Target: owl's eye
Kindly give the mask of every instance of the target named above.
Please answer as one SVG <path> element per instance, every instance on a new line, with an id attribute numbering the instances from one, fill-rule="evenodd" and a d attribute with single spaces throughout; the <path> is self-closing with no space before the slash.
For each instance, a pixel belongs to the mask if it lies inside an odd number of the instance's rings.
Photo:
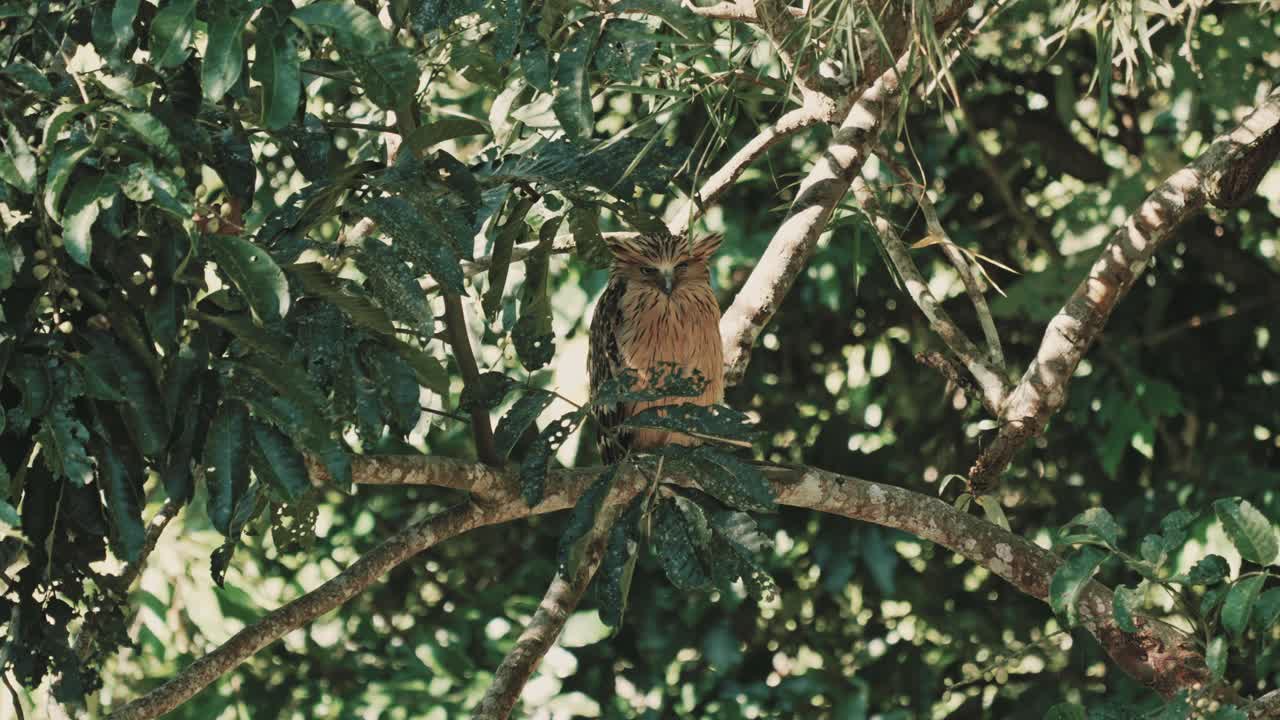
<path id="1" fill-rule="evenodd" d="M 642 270 L 643 274 L 648 275 L 652 275 L 656 273 L 657 269 L 653 267 L 644 267 L 640 269 Z"/>
<path id="2" fill-rule="evenodd" d="M 688 261 L 680 261 L 676 266 L 676 270 L 682 270 L 686 269 L 688 265 Z"/>

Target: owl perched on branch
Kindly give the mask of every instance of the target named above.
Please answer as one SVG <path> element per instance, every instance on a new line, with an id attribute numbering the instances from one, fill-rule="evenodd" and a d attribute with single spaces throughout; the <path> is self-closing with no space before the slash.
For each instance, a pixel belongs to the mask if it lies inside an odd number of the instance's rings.
<path id="1" fill-rule="evenodd" d="M 629 402 L 597 408 L 602 428 L 600 440 L 602 459 L 607 463 L 617 462 L 629 449 L 644 450 L 667 444 L 695 445 L 698 441 L 684 434 L 658 430 L 621 428 L 623 421 L 649 407 L 687 403 L 709 405 L 722 402 L 724 390 L 723 360 L 719 325 L 720 311 L 709 281 L 708 261 L 723 239 L 717 235 L 691 240 L 663 233 L 634 236 L 609 242 L 612 259 L 609 284 L 598 302 L 591 324 L 589 350 L 590 389 L 593 399 L 605 382 L 630 369 L 638 374 L 640 387 L 645 387 L 647 370 L 671 362 L 687 373 L 699 372 L 707 382 L 701 395 L 694 397 L 670 397 L 647 401 Z"/>

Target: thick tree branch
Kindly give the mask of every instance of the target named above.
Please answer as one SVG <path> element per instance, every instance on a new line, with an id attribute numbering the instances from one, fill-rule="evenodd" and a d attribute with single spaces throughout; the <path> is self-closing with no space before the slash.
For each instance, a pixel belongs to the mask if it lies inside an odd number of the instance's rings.
<path id="1" fill-rule="evenodd" d="M 914 262 L 907 247 L 892 224 L 878 212 L 874 196 L 861 178 L 855 181 L 854 194 L 859 204 L 871 211 L 874 226 L 887 255 L 903 282 L 909 295 L 924 315 L 933 330 L 959 360 L 977 383 L 983 405 L 990 412 L 998 413 L 1010 388 L 1004 372 L 991 361 L 951 318 L 930 290 L 927 282 Z"/>
<path id="2" fill-rule="evenodd" d="M 461 298 L 447 291 L 444 295 L 446 332 L 466 388 L 471 387 L 478 381 L 480 374 L 472 349 Z M 497 451 L 488 410 L 482 407 L 476 407 L 471 410 L 473 433 L 477 455 L 482 462 L 492 466 L 500 466 L 503 462 Z"/>
<path id="3" fill-rule="evenodd" d="M 1280 149 L 1280 89 L 1275 90 L 1234 129 L 1218 137 L 1200 157 L 1165 180 L 1111 236 L 1087 276 L 1048 325 L 1034 360 L 1008 399 L 999 418 L 1003 424 L 996 438 L 976 460 L 969 474 L 971 488 L 977 493 L 986 492 L 1026 440 L 1042 432 L 1050 417 L 1065 403 L 1067 386 L 1082 357 L 1098 337 L 1117 303 L 1127 293 L 1158 249 L 1181 223 L 1210 204 L 1234 205 L 1254 189 Z"/>

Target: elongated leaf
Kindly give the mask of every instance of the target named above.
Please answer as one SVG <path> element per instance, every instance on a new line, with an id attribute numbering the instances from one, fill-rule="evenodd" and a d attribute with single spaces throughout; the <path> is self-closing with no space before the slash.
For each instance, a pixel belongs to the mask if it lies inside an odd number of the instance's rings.
<path id="1" fill-rule="evenodd" d="M 748 442 L 758 434 L 747 415 L 724 405 L 707 406 L 685 403 L 678 405 L 649 408 L 626 420 L 623 426 L 635 428 L 648 428 L 679 431 L 705 439 L 719 439 L 730 441 Z"/>
<path id="2" fill-rule="evenodd" d="M 464 278 L 457 255 L 441 235 L 438 228 L 433 228 L 409 202 L 399 196 L 374 199 L 365 205 L 364 212 L 379 224 L 380 229 L 393 238 L 392 248 L 399 256 L 412 263 L 418 269 L 428 271 L 446 291 L 460 295 L 465 294 Z"/>
<path id="3" fill-rule="evenodd" d="M 0 72 L 2 74 L 9 77 L 33 91 L 41 95 L 48 95 L 52 93 L 53 87 L 41 71 L 25 60 L 19 59 L 12 62 Z"/>
<path id="4" fill-rule="evenodd" d="M 186 58 L 193 34 L 196 0 L 170 0 L 157 11 L 151 23 L 151 47 L 152 61 L 157 67 L 168 68 L 181 64 Z"/>
<path id="5" fill-rule="evenodd" d="M 524 0 L 498 0 L 488 4 L 491 16 L 495 24 L 494 51 L 495 59 L 500 63 L 504 63 L 513 57 L 523 28 L 524 18 Z"/>
<path id="6" fill-rule="evenodd" d="M 219 409 L 210 426 L 203 459 L 205 475 L 209 490 L 208 513 L 211 522 L 218 531 L 229 536 L 232 516 L 236 503 L 243 494 L 248 484 L 250 448 L 248 416 L 243 405 L 237 402 L 227 402 Z"/>
<path id="7" fill-rule="evenodd" d="M 287 281 L 283 272 L 267 252 L 239 236 L 231 235 L 208 235 L 205 240 L 219 266 L 246 298 L 256 317 L 263 321 L 286 316 L 290 306 L 290 295 Z"/>
<path id="8" fill-rule="evenodd" d="M 701 372 L 676 363 L 663 362 L 642 372 L 626 367 L 593 391 L 592 403 L 596 405 L 612 405 L 622 402 L 640 402 L 675 397 L 697 397 L 705 391 L 708 380 Z"/>
<path id="9" fill-rule="evenodd" d="M 558 554 L 559 562 L 558 572 L 565 577 L 573 577 L 584 558 L 590 533 L 597 520 L 597 516 L 616 478 L 616 466 L 609 466 L 578 500 L 571 513 L 569 522 L 560 538 Z"/>
<path id="10" fill-rule="evenodd" d="M 1132 588 L 1118 584 L 1113 594 L 1113 613 L 1117 626 L 1125 632 L 1136 632 L 1137 628 L 1134 622 L 1134 617 L 1142 609 L 1143 601 L 1143 594 L 1140 588 Z"/>
<path id="11" fill-rule="evenodd" d="M 201 88 L 204 99 L 211 103 L 218 103 L 240 78 L 245 62 L 243 35 L 250 14 L 246 12 L 237 12 L 223 5 L 214 10 L 215 14 L 208 24 L 208 40 L 201 68 Z"/>
<path id="12" fill-rule="evenodd" d="M 1247 501 L 1237 502 L 1228 498 L 1214 502 L 1214 511 L 1231 541 L 1244 559 L 1263 565 L 1268 565 L 1275 561 L 1280 550 L 1274 530 L 1265 516 Z"/>
<path id="13" fill-rule="evenodd" d="M 576 206 L 569 211 L 569 223 L 575 242 L 576 254 L 592 268 L 608 268 L 612 261 L 612 256 L 605 243 L 599 227 L 599 216 L 597 208 Z"/>
<path id="14" fill-rule="evenodd" d="M 490 410 L 500 404 L 510 390 L 517 385 L 515 380 L 504 374 L 494 371 L 490 371 L 480 375 L 475 382 L 471 383 L 463 390 L 459 403 L 459 409 L 464 412 L 479 408 Z"/>
<path id="15" fill-rule="evenodd" d="M 1258 633 L 1264 637 L 1280 619 L 1280 587 L 1276 587 L 1260 594 L 1256 602 L 1253 617 L 1254 626 Z"/>
<path id="16" fill-rule="evenodd" d="M 447 396 L 449 392 L 449 376 L 447 371 L 438 359 L 424 351 L 399 340 L 394 340 L 393 344 L 397 352 L 413 371 L 419 384 L 442 396 Z"/>
<path id="17" fill-rule="evenodd" d="M 775 501 L 771 487 L 758 468 L 733 456 L 709 446 L 701 446 L 691 450 L 688 454 L 698 472 L 697 479 L 701 488 L 730 507 L 748 511 L 767 512 L 775 510 Z"/>
<path id="18" fill-rule="evenodd" d="M 582 421 L 584 414 L 581 410 L 575 410 L 555 420 L 542 430 L 533 444 L 520 468 L 519 475 L 523 499 L 531 508 L 543 500 L 547 467 L 554 453 Z"/>
<path id="19" fill-rule="evenodd" d="M 1206 651 L 1205 660 L 1206 664 L 1210 670 L 1213 678 L 1217 680 L 1221 680 L 1225 673 L 1226 666 L 1229 649 L 1227 641 L 1224 636 L 1217 636 L 1210 641 Z"/>
<path id="20" fill-rule="evenodd" d="M 120 404 L 119 411 L 134 442 L 143 455 L 153 458 L 161 457 L 169 437 L 169 430 L 163 403 L 153 378 L 143 360 L 117 343 L 113 337 L 104 333 L 93 332 L 86 335 L 93 349 L 83 359 L 84 363 L 109 382 L 127 398 L 127 402 Z"/>
<path id="21" fill-rule="evenodd" d="M 117 118 L 122 125 L 155 151 L 165 162 L 172 164 L 178 164 L 180 157 L 177 147 L 174 143 L 169 129 L 155 117 L 149 113 L 116 109 L 111 111 L 111 115 Z"/>
<path id="22" fill-rule="evenodd" d="M 1050 604 L 1055 613 L 1064 619 L 1068 627 L 1074 627 L 1079 621 L 1077 602 L 1081 593 L 1103 561 L 1108 557 L 1108 553 L 1094 546 L 1083 546 L 1067 558 L 1054 574 L 1050 587 Z"/>
<path id="23" fill-rule="evenodd" d="M 380 48 L 367 54 L 350 55 L 347 60 L 364 87 L 370 101 L 385 109 L 393 109 L 412 100 L 417 92 L 420 75 L 419 67 L 407 48 L 397 45 L 390 47 Z"/>
<path id="24" fill-rule="evenodd" d="M 357 263 L 366 276 L 365 286 L 370 294 L 393 319 L 425 334 L 434 334 L 434 317 L 432 309 L 414 275 L 402 259 L 394 253 L 390 247 L 374 238 L 366 241 L 357 258 Z"/>
<path id="25" fill-rule="evenodd" d="M 348 0 L 322 0 L 294 10 L 289 16 L 290 20 L 303 26 L 313 26 L 321 28 L 331 34 L 341 49 L 361 54 L 367 54 L 390 43 L 390 35 L 373 14 Z"/>
<path id="26" fill-rule="evenodd" d="M 482 298 L 482 307 L 487 317 L 493 318 L 501 307 L 514 246 L 528 233 L 525 218 L 535 202 L 531 198 L 523 198 L 516 202 L 496 234 L 488 273 L 489 287 Z"/>
<path id="27" fill-rule="evenodd" d="M 1095 507 L 1082 512 L 1067 524 L 1068 527 L 1077 526 L 1085 529 L 1109 545 L 1114 547 L 1118 541 L 1119 533 L 1119 526 L 1108 511 L 1100 507 Z"/>
<path id="28" fill-rule="evenodd" d="M 709 539 L 710 529 L 700 509 L 684 498 L 677 497 L 660 502 L 654 513 L 654 524 L 652 540 L 655 552 L 660 563 L 673 585 L 682 590 L 700 590 L 710 588 L 712 581 L 710 572 L 698 553 L 697 547 Z"/>
<path id="29" fill-rule="evenodd" d="M 1265 582 L 1266 578 L 1261 575 L 1253 575 L 1239 580 L 1232 585 L 1223 601 L 1220 618 L 1223 626 L 1233 637 L 1238 639 L 1247 627 L 1256 601 Z"/>
<path id="30" fill-rule="evenodd" d="M 500 420 L 495 430 L 495 441 L 500 458 L 506 458 L 525 431 L 535 422 L 537 418 L 554 400 L 554 394 L 541 390 L 530 390 L 518 399 Z"/>
<path id="31" fill-rule="evenodd" d="M 81 159 L 91 149 L 89 145 L 73 141 L 61 141 L 55 145 L 45 183 L 44 206 L 50 217 L 61 223 L 60 201 L 73 172 Z"/>
<path id="32" fill-rule="evenodd" d="M 66 205 L 63 224 L 65 248 L 70 257 L 82 267 L 89 268 L 92 251 L 92 241 L 91 230 L 102 209 L 111 205 L 116 194 L 118 181 L 110 176 L 100 176 L 79 181 L 71 189 Z"/>
<path id="33" fill-rule="evenodd" d="M 309 490 L 311 485 L 304 458 L 288 438 L 277 430 L 257 420 L 251 422 L 254 445 L 262 462 L 254 465 L 255 472 L 261 477 L 268 478 L 287 500 L 292 502 L 300 499 Z"/>
<path id="34" fill-rule="evenodd" d="M 406 142 L 417 154 L 424 154 L 435 145 L 455 138 L 473 135 L 485 134 L 487 130 L 485 125 L 470 118 L 451 116 L 429 123 L 418 128 L 409 135 Z"/>
<path id="35" fill-rule="evenodd" d="M 301 96 L 301 71 L 297 40 L 297 30 L 291 25 L 260 30 L 255 43 L 255 59 L 251 75 L 262 84 L 262 124 L 269 129 L 279 129 L 285 127 L 295 116 Z"/>
<path id="36" fill-rule="evenodd" d="M 142 518 L 142 503 L 139 493 L 140 482 L 130 477 L 127 466 L 107 443 L 101 443 L 95 454 L 99 461 L 99 473 L 112 523 L 113 537 L 124 561 L 133 563 L 138 561 L 145 543 L 146 533 Z"/>
<path id="37" fill-rule="evenodd" d="M 602 623 L 615 628 L 620 626 L 625 615 L 629 593 L 639 553 L 639 543 L 632 537 L 644 496 L 636 498 L 611 531 L 598 574 L 597 590 L 600 606 L 599 612 Z"/>
<path id="38" fill-rule="evenodd" d="M 306 294 L 321 298 L 338 307 L 356 324 L 381 334 L 392 335 L 395 329 L 385 312 L 360 291 L 358 286 L 343 280 L 324 270 L 319 263 L 293 264 L 287 267 L 287 272 L 296 282 Z"/>
<path id="39" fill-rule="evenodd" d="M 41 420 L 40 429 L 35 436 L 44 450 L 41 455 L 55 476 L 67 478 L 74 486 L 83 487 L 93 478 L 93 465 L 86 448 L 89 438 L 88 430 L 74 412 L 70 397 L 61 396 L 53 403 L 48 412 Z"/>
<path id="40" fill-rule="evenodd" d="M 588 79 L 591 58 L 601 32 L 601 24 L 599 18 L 591 18 L 579 27 L 559 56 L 556 69 L 556 86 L 552 109 L 570 139 L 584 140 L 590 138 L 594 124 L 594 114 L 591 102 L 591 89 Z"/>

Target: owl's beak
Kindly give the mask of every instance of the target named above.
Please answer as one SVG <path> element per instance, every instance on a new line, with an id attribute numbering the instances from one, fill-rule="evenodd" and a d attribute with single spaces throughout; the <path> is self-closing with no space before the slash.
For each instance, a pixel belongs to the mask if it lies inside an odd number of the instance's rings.
<path id="1" fill-rule="evenodd" d="M 660 269 L 660 282 L 659 286 L 665 295 L 670 296 L 673 290 L 674 282 L 674 270 L 670 268 Z"/>

